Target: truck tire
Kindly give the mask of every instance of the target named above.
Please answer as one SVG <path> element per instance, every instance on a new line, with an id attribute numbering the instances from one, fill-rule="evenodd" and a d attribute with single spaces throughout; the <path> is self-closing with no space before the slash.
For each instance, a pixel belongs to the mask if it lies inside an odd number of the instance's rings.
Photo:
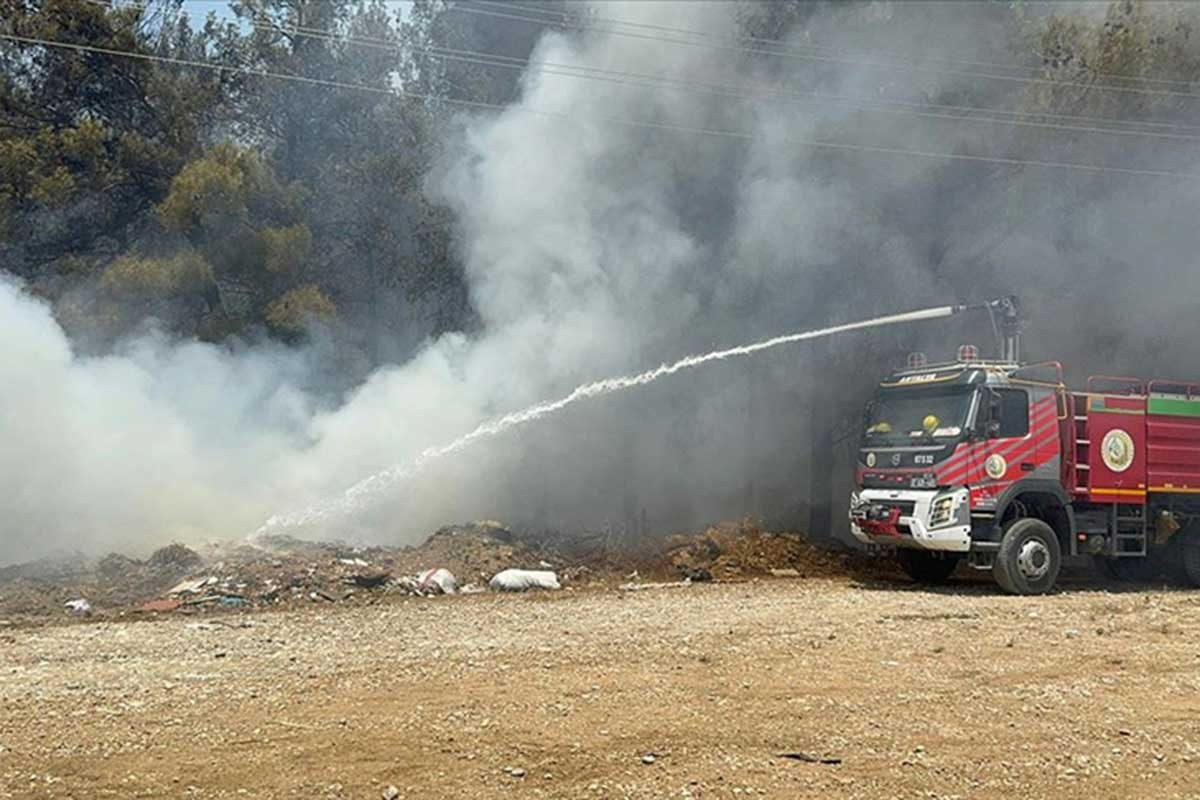
<path id="1" fill-rule="evenodd" d="M 923 583 L 942 583 L 952 574 L 958 563 L 959 557 L 955 554 L 936 555 L 932 553 L 918 550 L 906 549 L 898 549 L 897 554 L 897 559 L 904 571 L 914 580 Z"/>
<path id="2" fill-rule="evenodd" d="M 1187 533 L 1181 542 L 1183 566 L 1188 581 L 1194 586 L 1200 587 L 1200 530 L 1192 530 Z"/>
<path id="3" fill-rule="evenodd" d="M 1018 518 L 1006 526 L 993 566 L 993 576 L 1002 589 L 1008 593 L 1024 595 L 1043 594 L 1053 589 L 1062 564 L 1061 548 L 1055 531 L 1045 522 L 1038 518 Z"/>

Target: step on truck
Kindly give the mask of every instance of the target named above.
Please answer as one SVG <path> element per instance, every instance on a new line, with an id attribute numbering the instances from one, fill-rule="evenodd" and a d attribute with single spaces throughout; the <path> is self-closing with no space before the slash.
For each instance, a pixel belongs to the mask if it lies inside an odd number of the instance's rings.
<path id="1" fill-rule="evenodd" d="M 992 315 L 1000 343 L 998 359 L 981 359 L 973 346 L 960 347 L 954 362 L 928 364 L 922 354 L 910 354 L 907 367 L 884 379 L 866 411 L 849 511 L 852 535 L 872 549 L 893 551 L 903 569 L 918 581 L 937 582 L 948 578 L 960 561 L 990 572 L 1003 590 L 1016 594 L 1041 594 L 1053 589 L 1066 556 L 1090 556 L 1110 577 L 1132 579 L 1154 575 L 1171 558 L 1190 582 L 1200 586 L 1200 385 L 1176 380 L 1091 376 L 1082 392 L 1067 388 L 1059 362 L 1020 364 L 1018 307 L 1014 297 L 980 305 Z"/>

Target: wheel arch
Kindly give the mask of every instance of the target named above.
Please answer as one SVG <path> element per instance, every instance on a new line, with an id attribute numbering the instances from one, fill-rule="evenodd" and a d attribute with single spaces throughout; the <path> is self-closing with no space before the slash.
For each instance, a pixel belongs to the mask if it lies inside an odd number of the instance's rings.
<path id="1" fill-rule="evenodd" d="M 1059 482 L 1049 480 L 1030 479 L 1016 482 L 1003 493 L 998 500 L 994 519 L 997 527 L 1001 527 L 1023 508 L 1028 512 L 1025 516 L 1035 517 L 1043 520 L 1055 531 L 1064 554 L 1076 555 L 1074 536 L 1075 530 L 1073 510 L 1069 497 Z"/>

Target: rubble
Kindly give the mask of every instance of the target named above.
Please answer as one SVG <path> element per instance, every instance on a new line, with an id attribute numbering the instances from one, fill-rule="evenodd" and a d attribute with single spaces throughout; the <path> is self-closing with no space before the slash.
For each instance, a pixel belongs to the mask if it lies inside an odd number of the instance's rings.
<path id="1" fill-rule="evenodd" d="M 110 553 L 102 558 L 97 565 L 97 572 L 107 579 L 113 580 L 122 578 L 138 570 L 140 562 L 126 556 L 116 553 Z"/>
<path id="2" fill-rule="evenodd" d="M 716 580 L 748 576 L 777 574 L 803 578 L 846 574 L 846 558 L 808 543 L 799 534 L 763 532 L 754 520 L 746 519 L 739 522 L 711 527 L 699 535 L 670 537 L 663 547 L 663 560 L 674 568 L 674 572 L 685 579 L 704 580 L 695 576 L 707 573 Z"/>
<path id="3" fill-rule="evenodd" d="M 387 584 L 391 577 L 389 573 L 385 572 L 379 572 L 377 573 L 356 573 L 348 576 L 344 579 L 346 583 L 356 586 L 360 588 L 371 589 L 380 588 Z"/>
<path id="4" fill-rule="evenodd" d="M 177 543 L 158 549 L 143 561 L 116 553 L 91 561 L 71 555 L 0 569 L 0 615 L 7 619 L 61 619 L 65 600 L 86 597 L 96 619 L 133 612 L 191 614 L 254 608 L 378 602 L 383 596 L 473 594 L 488 590 L 560 589 L 563 585 L 632 588 L 685 585 L 763 576 L 807 577 L 845 573 L 845 558 L 814 548 L 797 535 L 763 532 L 751 520 L 717 526 L 696 534 L 662 538 L 650 537 L 634 542 L 600 533 L 564 536 L 551 532 L 518 534 L 493 520 L 441 527 L 419 545 L 408 547 L 358 547 L 342 543 L 313 542 L 282 535 L 267 536 L 251 545 L 244 542 L 210 543 L 193 549 Z"/>
<path id="5" fill-rule="evenodd" d="M 216 584 L 219 580 L 214 576 L 203 576 L 203 577 L 184 580 L 179 583 L 166 592 L 170 595 L 195 594 L 203 591 L 205 587 Z"/>
<path id="6" fill-rule="evenodd" d="M 29 562 L 7 566 L 0 568 L 0 586 L 23 580 L 40 581 L 66 582 L 92 572 L 92 566 L 88 559 L 78 554 L 72 554 L 44 558 Z"/>
<path id="7" fill-rule="evenodd" d="M 159 599 L 149 601 L 139 606 L 139 611 L 150 612 L 169 612 L 178 609 L 182 604 L 179 600 L 173 599 Z"/>
<path id="8" fill-rule="evenodd" d="M 204 561 L 196 552 L 181 544 L 175 543 L 162 548 L 156 551 L 147 559 L 146 564 L 150 567 L 157 570 L 174 570 L 183 571 L 193 569 L 201 565 Z"/>

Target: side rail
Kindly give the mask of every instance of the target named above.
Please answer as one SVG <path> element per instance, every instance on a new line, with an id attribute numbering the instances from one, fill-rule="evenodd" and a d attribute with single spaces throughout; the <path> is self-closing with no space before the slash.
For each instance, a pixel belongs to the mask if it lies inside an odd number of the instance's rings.
<path id="1" fill-rule="evenodd" d="M 1141 378 L 1121 376 L 1093 375 L 1087 379 L 1087 391 L 1091 393 L 1117 395 L 1146 395 L 1146 384 Z"/>
<path id="2" fill-rule="evenodd" d="M 1064 386 L 1064 376 L 1062 364 L 1056 361 L 1046 361 L 1023 366 L 1012 372 L 1011 377 L 1021 380 L 1053 384 L 1057 386 Z"/>
<path id="3" fill-rule="evenodd" d="M 1191 400 L 1200 398 L 1200 387 L 1196 384 L 1182 381 L 1162 380 L 1151 380 L 1147 386 L 1148 394 L 1176 395 Z"/>

